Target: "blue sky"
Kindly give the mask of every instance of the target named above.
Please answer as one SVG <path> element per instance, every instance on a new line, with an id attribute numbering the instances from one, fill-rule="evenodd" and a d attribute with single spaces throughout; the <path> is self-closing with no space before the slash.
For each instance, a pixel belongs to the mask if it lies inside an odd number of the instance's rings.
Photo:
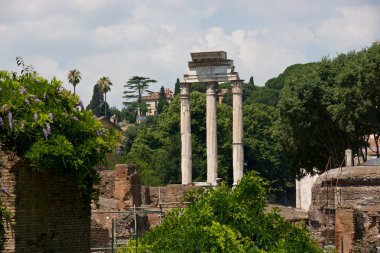
<path id="1" fill-rule="evenodd" d="M 48 78 L 55 76 L 64 82 L 64 86 L 72 90 L 66 79 L 68 70 L 76 68 L 82 72 L 82 80 L 77 87 L 77 92 L 86 105 L 90 101 L 94 85 L 101 76 L 109 76 L 114 85 L 106 97 L 111 106 L 122 107 L 124 84 L 130 77 L 137 75 L 150 77 L 158 81 L 150 90 L 159 90 L 159 86 L 173 88 L 177 77 L 181 78 L 187 71 L 187 63 L 190 59 L 190 52 L 197 51 L 222 50 L 227 52 L 229 58 L 233 59 L 241 78 L 248 80 L 250 76 L 254 76 L 255 84 L 262 85 L 270 78 L 278 75 L 289 65 L 319 60 L 324 56 L 333 57 L 340 53 L 361 49 L 371 45 L 373 41 L 380 40 L 380 1 L 342 0 L 238 0 L 232 1 L 220 0 L 66 0 L 0 0 L 0 69 L 17 70 L 15 56 L 22 56 L 26 64 L 31 64 L 42 75 Z"/>

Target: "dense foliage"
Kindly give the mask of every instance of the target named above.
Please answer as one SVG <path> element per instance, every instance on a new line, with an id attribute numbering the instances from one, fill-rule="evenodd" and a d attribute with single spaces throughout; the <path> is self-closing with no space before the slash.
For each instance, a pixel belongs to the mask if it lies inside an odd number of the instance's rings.
<path id="1" fill-rule="evenodd" d="M 180 135 L 179 131 L 180 123 L 180 99 L 177 95 L 174 100 L 155 120 L 149 119 L 138 126 L 129 128 L 126 134 L 124 145 L 127 151 L 127 161 L 138 165 L 143 184 L 150 185 L 155 185 L 181 182 L 180 173 Z M 295 175 L 289 168 L 286 158 L 281 154 L 281 150 L 277 140 L 273 137 L 272 126 L 278 117 L 278 113 L 273 106 L 256 103 L 250 103 L 244 106 L 243 112 L 245 160 L 247 164 L 246 171 L 253 169 L 259 172 L 261 176 L 273 181 L 274 187 L 284 189 L 291 185 Z M 193 181 L 203 181 L 206 177 L 206 99 L 205 94 L 194 91 L 191 96 L 192 141 L 193 149 Z M 232 107 L 224 103 L 217 106 L 218 148 L 218 176 L 228 183 L 232 183 Z"/>
<path id="2" fill-rule="evenodd" d="M 302 224 L 294 225 L 282 218 L 275 210 L 265 211 L 268 183 L 253 173 L 246 174 L 234 190 L 224 185 L 196 195 L 196 201 L 191 203 L 188 208 L 171 211 L 165 218 L 163 224 L 154 228 L 145 234 L 138 242 L 132 240 L 117 252 L 163 252 L 167 253 L 174 252 L 259 252 L 268 252 L 285 253 L 289 252 L 302 253 L 321 252 L 316 243 L 311 240 L 309 232 Z"/>
<path id="3" fill-rule="evenodd" d="M 4 71 L 0 71 L 0 140 L 2 148 L 11 150 L 29 161 L 34 168 L 40 170 L 54 170 L 64 173 L 72 173 L 75 178 L 79 178 L 79 184 L 86 190 L 91 190 L 96 177 L 95 166 L 105 159 L 107 153 L 111 151 L 117 143 L 119 134 L 111 130 L 105 130 L 100 122 L 96 119 L 91 111 L 83 110 L 83 106 L 79 98 L 63 88 L 60 81 L 53 79 L 49 81 L 22 65 L 23 69 L 21 75 Z"/>
<path id="4" fill-rule="evenodd" d="M 344 158 L 344 150 L 348 148 L 352 149 L 354 153 L 366 159 L 365 151 L 368 146 L 368 136 L 374 134 L 377 145 L 380 129 L 380 111 L 378 106 L 380 102 L 380 44 L 376 44 L 359 52 L 352 52 L 345 54 L 341 54 L 332 59 L 323 58 L 320 62 L 301 65 L 295 65 L 287 69 L 287 73 L 279 77 L 279 82 L 275 79 L 267 82 L 268 86 L 276 88 L 283 85 L 280 95 L 278 107 L 280 117 L 277 123 L 276 136 L 283 146 L 283 151 L 290 159 L 294 168 L 303 168 L 309 172 L 315 169 L 324 170 L 329 160 L 329 167 L 339 167 Z M 375 151 L 379 154 L 379 148 Z"/>
<path id="5" fill-rule="evenodd" d="M 350 148 L 358 155 L 364 157 L 369 135 L 373 133 L 378 145 L 380 118 L 378 106 L 380 98 L 380 44 L 375 44 L 359 52 L 343 54 L 331 59 L 324 58 L 320 62 L 292 65 L 276 78 L 270 79 L 263 88 L 248 82 L 243 84 L 243 119 L 244 129 L 245 171 L 254 169 L 263 177 L 274 182 L 275 188 L 288 189 L 292 186 L 295 175 L 301 175 L 306 172 L 324 171 L 328 162 L 330 167 L 338 167 L 344 158 L 344 150 Z M 180 117 L 180 102 L 177 95 L 173 102 L 156 119 L 128 130 L 126 142 L 127 161 L 139 164 L 144 184 L 163 184 L 180 182 L 180 137 L 179 133 Z M 206 111 L 205 104 L 205 84 L 196 84 L 191 87 L 191 105 L 193 157 L 193 181 L 204 180 L 206 171 L 205 116 Z M 232 99 L 231 92 L 227 91 L 223 99 L 223 104 L 218 106 L 217 114 L 218 124 L 218 156 L 219 176 L 229 183 L 231 182 L 231 128 Z M 219 89 L 230 89 L 230 83 L 220 83 Z"/>

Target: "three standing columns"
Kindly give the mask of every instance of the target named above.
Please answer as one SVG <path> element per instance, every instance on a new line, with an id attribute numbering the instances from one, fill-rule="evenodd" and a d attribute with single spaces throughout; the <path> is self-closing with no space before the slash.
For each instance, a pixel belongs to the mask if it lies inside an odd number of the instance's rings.
<path id="1" fill-rule="evenodd" d="M 243 144 L 243 126 L 242 103 L 242 87 L 243 81 L 239 80 L 232 83 L 233 105 L 233 141 L 232 146 L 233 150 L 233 183 L 235 186 L 243 176 L 244 155 Z"/>
<path id="2" fill-rule="evenodd" d="M 216 103 L 217 99 L 216 86 L 217 86 L 215 82 L 207 83 L 206 99 L 207 103 L 206 112 L 206 129 L 207 165 L 207 182 L 213 185 L 216 184 L 218 164 L 217 141 L 217 134 Z M 190 99 L 190 83 L 181 83 L 181 145 L 181 160 L 182 184 L 188 184 L 192 182 L 192 155 L 191 132 Z M 242 80 L 233 81 L 232 87 L 233 101 L 233 153 L 233 182 L 235 186 L 243 175 L 243 166 L 244 156 L 243 145 L 242 102 Z"/>

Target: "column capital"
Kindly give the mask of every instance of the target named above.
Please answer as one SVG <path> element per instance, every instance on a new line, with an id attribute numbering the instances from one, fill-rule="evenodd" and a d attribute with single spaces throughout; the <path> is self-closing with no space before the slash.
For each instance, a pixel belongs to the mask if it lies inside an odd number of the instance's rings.
<path id="1" fill-rule="evenodd" d="M 190 92 L 190 83 L 180 83 L 180 93 L 181 97 L 183 96 L 185 97 L 189 96 Z"/>
<path id="2" fill-rule="evenodd" d="M 232 93 L 235 94 L 241 94 L 242 92 L 242 90 L 243 80 L 235 80 L 237 81 L 232 81 L 231 85 L 232 89 Z"/>
<path id="3" fill-rule="evenodd" d="M 217 83 L 215 82 L 210 82 L 206 83 L 207 88 L 206 89 L 206 94 L 209 95 L 216 95 L 217 93 Z"/>

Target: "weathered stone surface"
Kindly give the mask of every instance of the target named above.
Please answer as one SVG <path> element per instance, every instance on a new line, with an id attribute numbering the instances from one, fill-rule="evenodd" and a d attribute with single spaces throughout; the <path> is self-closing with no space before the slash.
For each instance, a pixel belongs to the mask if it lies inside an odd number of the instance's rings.
<path id="1" fill-rule="evenodd" d="M 99 188 L 99 192 L 100 196 L 107 198 L 114 198 L 115 188 L 115 180 L 114 171 L 108 170 L 104 171 L 100 171 L 99 173 L 100 179 L 101 177 Z"/>
<path id="2" fill-rule="evenodd" d="M 239 80 L 239 76 L 237 72 L 234 71 L 233 61 L 227 58 L 226 52 L 222 51 L 215 51 L 213 52 L 201 52 L 191 53 L 192 61 L 187 64 L 189 68 L 188 73 L 184 75 L 184 82 L 189 83 L 198 83 L 196 82 L 204 83 L 217 81 L 218 82 L 226 82 L 230 81 Z"/>
<path id="3" fill-rule="evenodd" d="M 101 224 L 97 223 L 98 222 L 94 219 L 92 219 L 91 222 L 91 247 L 103 247 L 109 243 L 109 230 Z"/>
<path id="4" fill-rule="evenodd" d="M 115 169 L 115 191 L 114 195 L 118 202 L 118 210 L 124 210 L 130 207 L 137 206 L 141 206 L 141 187 L 140 178 L 137 173 L 135 165 L 116 164 Z"/>
<path id="5" fill-rule="evenodd" d="M 318 239 L 321 245 L 335 244 L 337 248 L 338 252 L 348 252 L 356 245 L 364 244 L 367 245 L 370 241 L 380 247 L 379 233 L 380 229 L 378 220 L 380 219 L 380 166 L 358 166 L 356 167 L 347 167 L 330 170 L 319 176 L 312 189 L 312 201 L 309 211 L 309 217 L 313 232 Z M 356 219 L 353 214 L 360 211 L 365 218 L 363 219 Z M 353 241 L 360 233 L 365 235 L 360 241 Z M 370 252 L 363 248 L 359 252 Z"/>
<path id="6" fill-rule="evenodd" d="M 115 170 L 109 171 L 103 171 L 99 172 L 101 179 L 99 191 L 100 195 L 96 203 L 92 203 L 92 211 L 91 218 L 92 222 L 91 233 L 91 247 L 105 247 L 111 245 L 112 231 L 112 220 L 114 220 L 114 232 L 115 240 L 124 242 L 135 234 L 135 219 L 134 214 L 130 212 L 129 208 L 140 207 L 142 203 L 142 190 L 139 176 L 134 165 L 119 164 L 115 166 Z M 146 215 L 140 213 L 136 215 L 138 226 L 138 232 L 141 236 L 147 230 L 148 224 L 148 219 Z M 144 201 L 150 201 L 149 198 Z M 150 192 L 146 188 L 145 191 Z"/>
<path id="7" fill-rule="evenodd" d="M 244 164 L 244 159 L 243 136 L 243 121 L 242 92 L 242 88 L 243 80 L 232 82 L 233 106 L 233 125 L 232 129 L 233 139 L 232 147 L 233 165 L 233 185 L 237 185 L 240 180 L 243 176 Z"/>
<path id="8" fill-rule="evenodd" d="M 192 182 L 192 153 L 191 130 L 191 124 L 190 101 L 190 83 L 181 83 L 181 92 L 180 96 L 181 100 L 180 128 L 181 140 L 181 168 L 182 184 L 186 185 Z"/>
<path id="9" fill-rule="evenodd" d="M 312 189 L 314 183 L 318 177 L 320 175 L 313 175 L 315 176 L 307 175 L 306 176 L 300 179 L 296 179 L 296 208 L 300 209 L 307 212 L 309 209 L 311 203 L 312 191 L 311 193 Z"/>
<path id="10" fill-rule="evenodd" d="M 207 83 L 206 100 L 206 142 L 207 164 L 207 182 L 211 184 L 216 185 L 216 181 L 218 176 L 218 165 L 217 132 L 217 122 L 216 117 L 217 113 L 216 100 L 216 93 L 217 83 Z"/>
<path id="11" fill-rule="evenodd" d="M 13 226 L 8 226 L 5 232 L 6 241 L 4 250 L 1 252 L 20 252 L 24 253 L 33 252 L 90 252 L 90 198 L 81 192 L 79 188 L 78 183 L 73 176 L 62 172 L 58 173 L 54 171 L 42 172 L 31 169 L 26 162 L 13 155 L 12 153 L 0 151 L 0 161 L 2 165 L 0 181 L 0 185 L 5 188 L 1 196 L 3 203 L 10 212 L 14 222 Z"/>
<path id="12" fill-rule="evenodd" d="M 215 89 L 217 82 L 232 82 L 233 104 L 233 150 L 232 154 L 233 158 L 233 169 L 234 185 L 236 185 L 243 175 L 243 166 L 244 159 L 243 142 L 242 105 L 242 85 L 243 81 L 239 77 L 232 60 L 227 59 L 227 53 L 223 51 L 215 51 L 211 52 L 199 52 L 191 53 L 192 60 L 188 65 L 188 73 L 184 75 L 183 81 L 181 84 L 181 161 L 182 183 L 184 185 L 192 183 L 191 136 L 190 93 L 190 84 L 197 83 L 203 83 L 207 85 L 206 114 L 206 135 L 207 157 L 207 182 L 213 185 L 217 185 L 217 180 L 218 176 L 217 169 L 217 135 L 216 112 L 216 105 L 217 93 Z"/>
<path id="13" fill-rule="evenodd" d="M 150 187 L 145 186 L 141 186 L 141 193 L 142 205 L 149 205 L 151 204 L 150 193 Z"/>

